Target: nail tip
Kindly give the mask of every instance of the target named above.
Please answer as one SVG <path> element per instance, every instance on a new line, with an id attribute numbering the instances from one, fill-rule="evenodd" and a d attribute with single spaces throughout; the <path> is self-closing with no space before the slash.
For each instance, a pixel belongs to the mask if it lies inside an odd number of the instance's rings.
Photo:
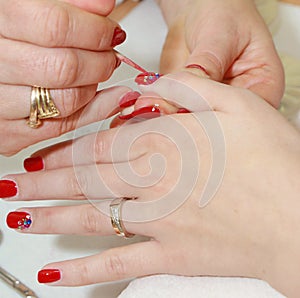
<path id="1" fill-rule="evenodd" d="M 122 108 L 126 108 L 131 106 L 134 105 L 138 98 L 141 94 L 139 92 L 135 91 L 131 91 L 127 93 L 122 97 L 121 98 L 119 102 L 119 107 Z"/>
<path id="2" fill-rule="evenodd" d="M 26 158 L 23 162 L 23 165 L 24 169 L 28 172 L 32 172 L 39 171 L 43 169 L 44 169 L 44 163 L 42 158 L 40 157 L 28 157 L 30 158 Z"/>
<path id="3" fill-rule="evenodd" d="M 0 198 L 9 198 L 13 197 L 17 195 L 18 189 L 16 184 L 14 181 L 6 179 L 2 179 L 4 180 L 0 180 Z"/>
<path id="4" fill-rule="evenodd" d="M 43 269 L 39 271 L 37 277 L 38 282 L 44 284 L 44 283 L 48 283 L 55 282 L 61 279 L 61 274 L 60 270 L 56 269 Z"/>
<path id="5" fill-rule="evenodd" d="M 112 40 L 111 45 L 111 47 L 115 47 L 115 46 L 119 45 L 125 41 L 127 36 L 125 31 L 118 27 L 116 27 L 114 31 Z"/>

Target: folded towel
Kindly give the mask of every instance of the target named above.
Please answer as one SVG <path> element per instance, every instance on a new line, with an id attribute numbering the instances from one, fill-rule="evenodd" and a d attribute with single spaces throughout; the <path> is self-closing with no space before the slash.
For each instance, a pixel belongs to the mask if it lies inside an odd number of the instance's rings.
<path id="1" fill-rule="evenodd" d="M 187 298 L 237 298 L 245 297 L 250 298 L 282 298 L 285 297 L 278 293 L 265 283 L 264 282 L 252 279 L 240 278 L 223 278 L 201 277 L 186 277 L 170 275 L 157 275 L 138 279 L 137 279 L 130 283 L 128 287 L 119 295 L 119 298 Z"/>

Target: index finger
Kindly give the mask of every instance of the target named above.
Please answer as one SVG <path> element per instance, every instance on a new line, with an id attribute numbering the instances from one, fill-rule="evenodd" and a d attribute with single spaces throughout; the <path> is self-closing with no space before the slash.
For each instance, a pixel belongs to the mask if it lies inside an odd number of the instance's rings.
<path id="1" fill-rule="evenodd" d="M 70 4 L 59 1 L 48 0 L 44 1 L 34 0 L 21 1 L 18 0 L 0 1 L 0 33 L 3 37 L 16 40 L 24 41 L 46 47 L 69 47 L 93 50 L 107 50 L 121 43 L 125 40 L 126 36 L 125 32 L 119 28 L 117 23 L 105 17 L 90 13 Z"/>

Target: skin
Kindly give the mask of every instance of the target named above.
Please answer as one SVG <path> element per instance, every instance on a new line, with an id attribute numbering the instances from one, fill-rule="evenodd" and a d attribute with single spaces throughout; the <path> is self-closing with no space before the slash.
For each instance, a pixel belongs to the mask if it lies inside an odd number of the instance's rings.
<path id="1" fill-rule="evenodd" d="M 114 0 L 82 1 L 77 0 L 59 1 L 46 0 L 42 1 L 29 0 L 23 1 L 16 0 L 8 1 L 0 0 L 0 65 L 2 70 L 0 74 L 0 136 L 7 141 L 1 143 L 0 154 L 8 156 L 15 154 L 24 148 L 45 139 L 56 137 L 74 128 L 78 119 L 78 114 L 87 103 L 95 99 L 97 83 L 109 78 L 116 66 L 116 58 L 111 49 L 112 36 L 117 24 L 107 17 L 115 5 Z M 283 71 L 269 32 L 251 0 L 228 0 L 224 1 L 198 0 L 175 1 L 171 0 L 158 0 L 169 29 L 161 59 L 161 73 L 174 72 L 189 64 L 198 64 L 203 66 L 211 79 L 251 90 L 277 108 L 283 92 Z M 62 115 L 56 119 L 44 120 L 43 126 L 35 130 L 26 126 L 26 119 L 29 115 L 30 105 L 29 99 L 32 84 L 49 88 L 55 103 Z M 206 75 L 194 69 L 195 74 Z"/>
<path id="2" fill-rule="evenodd" d="M 257 10 L 253 0 L 227 0 L 223 1 L 211 0 L 190 0 L 176 1 L 175 5 L 173 0 L 157 0 L 162 10 L 169 29 L 161 58 L 161 73 L 169 73 L 191 64 L 198 64 L 205 68 L 211 79 L 231 85 L 248 89 L 259 95 L 272 105 L 277 108 L 284 92 L 284 78 L 283 69 L 272 40 L 271 34 Z"/>
<path id="3" fill-rule="evenodd" d="M 297 297 L 300 290 L 298 280 L 298 265 L 300 258 L 300 232 L 298 226 L 300 163 L 300 134 L 274 108 L 248 90 L 228 86 L 206 79 L 202 79 L 186 71 L 163 77 L 151 85 L 142 88 L 142 92 L 152 92 L 162 99 L 184 103 L 191 106 L 190 96 L 185 97 L 177 92 L 184 86 L 188 86 L 206 100 L 211 109 L 200 108 L 192 114 L 170 115 L 99 132 L 97 136 L 86 136 L 71 144 L 56 145 L 38 152 L 34 155 L 43 157 L 45 167 L 44 171 L 6 176 L 18 184 L 18 196 L 7 200 L 83 199 L 85 196 L 99 200 L 98 206 L 102 212 L 90 204 L 73 206 L 20 209 L 32 214 L 32 226 L 24 233 L 37 233 L 114 235 L 108 214 L 109 201 L 100 199 L 115 196 L 138 196 L 137 203 L 128 201 L 123 206 L 122 217 L 130 219 L 132 207 L 142 210 L 138 203 L 159 199 L 196 168 L 200 170 L 194 187 L 184 203 L 165 216 L 146 222 L 125 221 L 125 227 L 129 232 L 150 237 L 151 240 L 106 250 L 100 254 L 79 259 L 48 264 L 43 268 L 60 269 L 62 278 L 52 285 L 67 286 L 83 285 L 159 273 L 166 273 L 184 275 L 242 276 L 262 279 L 288 297 Z M 226 146 L 226 158 L 225 171 L 214 198 L 203 208 L 199 208 L 199 200 L 206 183 L 212 163 L 211 141 L 195 117 L 205 120 L 216 116 L 221 126 Z M 201 163 L 189 163 L 189 170 L 181 177 L 180 146 L 190 139 L 179 133 L 175 146 L 171 139 L 161 134 L 162 128 L 168 127 L 168 121 L 174 121 L 187 130 L 196 147 Z M 156 154 L 164 157 L 164 175 L 156 183 L 142 186 L 137 179 L 134 185 L 114 171 L 124 169 L 129 164 L 136 173 L 141 175 L 149 182 L 154 177 L 160 177 L 156 167 L 148 168 Z M 125 145 L 113 155 L 111 150 L 118 141 Z M 71 157 L 74 150 L 82 157 L 74 163 Z M 48 182 L 53 177 L 58 181 L 54 190 Z M 126 147 L 124 141 L 133 136 L 138 137 Z M 181 194 L 176 192 L 172 194 L 173 201 L 180 198 Z M 105 109 L 107 113 L 115 108 L 113 104 Z M 95 166 L 98 171 L 96 177 L 92 174 Z M 74 226 L 74 220 L 79 223 Z"/>
<path id="4" fill-rule="evenodd" d="M 115 2 L 111 0 L 91 1 L 57 1 L 47 0 L 39 1 L 31 0 L 21 1 L 17 0 L 7 1 L 0 0 L 0 64 L 1 68 L 0 81 L 0 136 L 7 141 L 2 142 L 0 148 L 0 155 L 11 155 L 32 144 L 42 140 L 54 137 L 74 128 L 78 111 L 95 97 L 98 83 L 108 79 L 116 67 L 116 58 L 111 47 L 114 31 L 119 25 L 106 17 L 113 8 Z M 29 116 L 31 87 L 34 85 L 41 86 L 51 89 L 51 94 L 61 114 L 59 121 L 45 120 L 43 126 L 36 130 L 27 127 L 25 119 Z"/>

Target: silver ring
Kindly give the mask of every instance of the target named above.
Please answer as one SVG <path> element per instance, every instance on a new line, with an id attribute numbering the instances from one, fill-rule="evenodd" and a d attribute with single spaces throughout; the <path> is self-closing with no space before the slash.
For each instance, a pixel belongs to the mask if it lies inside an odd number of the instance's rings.
<path id="1" fill-rule="evenodd" d="M 110 209 L 111 223 L 114 230 L 118 236 L 121 236 L 125 238 L 132 238 L 135 234 L 130 233 L 125 229 L 121 216 L 122 205 L 123 205 L 125 201 L 134 199 L 136 198 L 131 198 L 123 197 L 121 198 L 117 198 L 113 200 L 110 204 Z"/>

